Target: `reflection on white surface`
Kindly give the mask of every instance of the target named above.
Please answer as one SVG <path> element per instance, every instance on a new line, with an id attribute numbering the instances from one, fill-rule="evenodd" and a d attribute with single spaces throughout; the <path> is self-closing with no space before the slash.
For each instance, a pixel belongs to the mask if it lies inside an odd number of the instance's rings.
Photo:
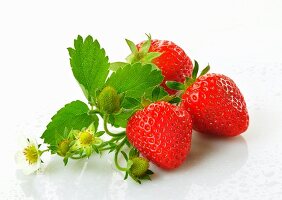
<path id="1" fill-rule="evenodd" d="M 156 176 L 152 182 L 148 183 L 144 186 L 139 188 L 134 185 L 130 184 L 127 192 L 129 196 L 133 198 L 136 193 L 136 190 L 140 192 L 143 190 L 149 191 L 150 196 L 157 198 L 161 195 L 165 197 L 165 199 L 174 199 L 177 194 L 177 199 L 183 199 L 189 193 L 190 187 L 194 184 L 204 186 L 214 187 L 219 184 L 224 180 L 230 177 L 244 165 L 248 156 L 248 150 L 247 145 L 243 137 L 241 136 L 233 138 L 221 139 L 213 137 L 208 137 L 194 132 L 192 143 L 192 149 L 190 154 L 183 166 L 176 170 L 167 172 L 158 170 Z M 159 191 L 156 193 L 153 191 Z"/>
<path id="2" fill-rule="evenodd" d="M 17 177 L 20 181 L 20 185 L 26 197 L 31 197 L 35 199 L 46 199 L 47 197 L 51 199 L 77 199 L 81 197 L 85 199 L 90 199 L 96 197 L 99 199 L 109 199 L 146 198 L 145 193 L 137 197 L 135 192 L 147 191 L 150 197 L 155 196 L 156 199 L 160 194 L 153 191 L 159 191 L 168 199 L 173 199 L 176 193 L 180 200 L 184 198 L 192 184 L 205 185 L 213 187 L 229 177 L 242 167 L 247 160 L 248 152 L 247 146 L 244 138 L 240 136 L 235 138 L 221 139 L 212 137 L 208 137 L 194 132 L 193 138 L 192 150 L 186 162 L 179 169 L 172 171 L 164 171 L 153 166 L 154 170 L 156 174 L 153 178 L 153 182 L 145 182 L 141 185 L 136 184 L 135 182 L 123 180 L 123 175 L 111 167 L 110 156 L 102 160 L 96 157 L 89 160 L 85 160 L 70 162 L 68 166 L 64 167 L 61 159 L 55 158 L 50 161 L 44 173 L 40 175 L 28 176 L 24 176 L 21 172 L 17 171 Z M 98 192 L 102 190 L 107 193 Z"/>

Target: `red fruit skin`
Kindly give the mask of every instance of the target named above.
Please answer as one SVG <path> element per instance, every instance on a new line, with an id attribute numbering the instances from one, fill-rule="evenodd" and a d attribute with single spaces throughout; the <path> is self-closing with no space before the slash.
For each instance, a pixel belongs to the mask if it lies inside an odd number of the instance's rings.
<path id="1" fill-rule="evenodd" d="M 193 124 L 193 129 L 199 132 L 217 136 L 225 136 L 227 137 L 236 136 L 246 131 L 249 124 L 249 117 L 245 101 L 243 96 L 233 80 L 226 76 L 219 74 L 207 74 L 197 79 L 195 83 L 190 86 L 185 92 L 182 97 L 181 107 L 185 108 L 185 110 L 189 112 L 192 118 Z"/>
<path id="2" fill-rule="evenodd" d="M 166 81 L 174 81 L 183 83 L 184 82 L 186 77 L 190 77 L 192 73 L 193 67 L 193 65 L 190 59 L 186 54 L 183 49 L 178 46 L 174 43 L 170 41 L 164 40 L 152 40 L 149 52 L 159 52 L 163 54 L 159 57 L 153 60 L 153 63 L 161 70 L 164 77 L 164 79 L 161 85 L 170 94 L 174 94 L 178 91 L 170 89 L 165 85 Z M 138 43 L 137 47 L 139 50 L 143 42 L 139 44 Z"/>
<path id="3" fill-rule="evenodd" d="M 129 119 L 126 130 L 127 137 L 130 143 L 145 157 L 163 169 L 173 169 L 179 167 L 184 161 L 190 151 L 192 132 L 192 122 L 189 113 L 177 106 L 161 101 L 150 105 L 142 110 L 138 111 Z"/>

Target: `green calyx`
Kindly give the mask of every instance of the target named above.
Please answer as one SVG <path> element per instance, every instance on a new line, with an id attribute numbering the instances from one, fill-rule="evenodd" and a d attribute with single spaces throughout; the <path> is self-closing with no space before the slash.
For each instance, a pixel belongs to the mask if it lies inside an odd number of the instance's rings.
<path id="1" fill-rule="evenodd" d="M 126 58 L 126 61 L 131 64 L 139 62 L 144 63 L 152 63 L 154 59 L 159 57 L 163 53 L 157 52 L 149 52 L 149 51 L 151 44 L 151 36 L 149 33 L 148 35 L 146 34 L 148 38 L 141 46 L 139 49 L 137 47 L 133 42 L 127 39 L 126 38 L 126 43 L 127 43 L 132 53 Z"/>
<path id="2" fill-rule="evenodd" d="M 124 180 L 126 180 L 129 176 L 135 181 L 140 184 L 144 180 L 151 180 L 150 176 L 154 174 L 150 169 L 149 171 L 149 161 L 145 158 L 139 156 L 139 154 L 138 150 L 133 147 L 131 149 L 128 154 L 123 151 L 120 151 L 120 147 L 125 143 L 121 142 L 116 149 L 117 149 L 115 155 L 115 164 L 117 168 L 118 169 L 125 172 L 125 175 Z M 125 167 L 121 167 L 118 162 L 118 158 L 119 150 L 120 152 L 124 158 L 127 164 L 127 166 Z"/>
<path id="3" fill-rule="evenodd" d="M 98 95 L 97 102 L 97 106 L 98 108 L 102 113 L 109 114 L 115 113 L 119 111 L 120 109 L 121 97 L 113 87 L 107 86 L 101 91 L 102 92 Z"/>
<path id="4" fill-rule="evenodd" d="M 208 73 L 210 69 L 210 67 L 209 65 L 202 70 L 199 76 L 198 77 L 199 65 L 198 63 L 195 59 L 194 63 L 194 67 L 193 69 L 192 76 L 190 77 L 186 77 L 186 79 L 184 83 L 181 83 L 173 81 L 167 81 L 166 84 L 168 88 L 176 90 L 184 91 L 190 86 L 200 77 Z"/>
<path id="5" fill-rule="evenodd" d="M 159 87 L 156 87 L 152 90 L 151 97 L 146 96 L 148 97 L 142 96 L 141 98 L 141 102 L 140 102 L 142 107 L 144 108 L 155 102 L 162 101 L 164 101 L 172 104 L 176 104 L 180 103 L 181 99 L 177 96 L 173 95 L 170 95 L 166 92 L 165 92 L 163 88 Z"/>
<path id="6" fill-rule="evenodd" d="M 66 155 L 70 148 L 70 143 L 72 142 L 68 139 L 65 139 L 59 142 L 57 151 L 58 155 L 62 156 L 62 157 L 66 156 Z"/>
<path id="7" fill-rule="evenodd" d="M 146 158 L 140 157 L 136 157 L 131 160 L 132 161 L 132 165 L 131 166 L 130 171 L 132 175 L 138 178 L 140 178 L 146 175 L 146 173 L 149 168 L 149 162 Z"/>

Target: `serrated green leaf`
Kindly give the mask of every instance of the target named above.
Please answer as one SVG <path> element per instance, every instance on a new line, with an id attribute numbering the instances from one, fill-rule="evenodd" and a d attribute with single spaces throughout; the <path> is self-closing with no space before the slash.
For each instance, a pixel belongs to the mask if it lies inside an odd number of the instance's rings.
<path id="1" fill-rule="evenodd" d="M 70 57 L 70 62 L 73 73 L 76 79 L 82 87 L 84 93 L 89 101 L 93 103 L 97 90 L 102 88 L 108 75 L 109 71 L 109 66 L 108 57 L 107 57 L 104 49 L 100 47 L 100 45 L 98 41 L 89 36 L 84 40 L 80 35 L 74 41 L 74 48 L 68 48 L 69 53 Z"/>
<path id="2" fill-rule="evenodd" d="M 117 127 L 121 127 L 125 128 L 127 124 L 128 119 L 136 112 L 136 109 L 128 109 L 130 110 L 126 110 L 116 115 L 111 115 L 110 119 L 112 120 L 110 121 L 113 126 Z"/>
<path id="3" fill-rule="evenodd" d="M 140 106 L 141 102 L 134 98 L 129 97 L 125 97 L 122 102 L 121 108 L 122 107 L 126 109 L 129 109 L 134 108 Z"/>
<path id="4" fill-rule="evenodd" d="M 52 150 L 56 150 L 55 149 L 59 141 L 68 137 L 68 134 L 64 134 L 65 127 L 69 130 L 79 130 L 85 127 L 87 127 L 92 123 L 94 122 L 94 125 L 97 130 L 98 122 L 98 117 L 95 115 L 87 115 L 88 109 L 89 111 L 88 106 L 84 103 L 78 100 L 65 105 L 62 109 L 61 109 L 52 117 L 52 121 L 47 125 L 47 129 L 44 132 L 41 137 L 44 141 L 45 143 L 50 144 Z"/>
<path id="5" fill-rule="evenodd" d="M 112 62 L 114 63 L 110 63 L 110 65 L 109 69 L 113 71 L 117 71 L 118 69 L 123 67 L 127 65 L 128 65 L 128 63 L 122 62 Z"/>
<path id="6" fill-rule="evenodd" d="M 137 63 L 135 64 L 131 64 L 127 65 L 124 67 L 119 69 L 115 72 L 112 75 L 108 80 L 106 84 L 107 85 L 111 86 L 116 89 L 118 93 L 125 93 L 127 97 L 131 97 L 133 98 L 140 99 L 144 94 L 147 89 L 158 85 L 162 82 L 163 78 L 162 73 L 158 70 L 152 70 L 152 66 L 149 64 L 142 65 L 141 63 Z"/>

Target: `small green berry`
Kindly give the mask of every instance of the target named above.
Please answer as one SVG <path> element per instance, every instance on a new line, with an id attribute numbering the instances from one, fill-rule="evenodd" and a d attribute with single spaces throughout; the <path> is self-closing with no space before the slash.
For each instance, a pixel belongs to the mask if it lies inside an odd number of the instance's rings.
<path id="1" fill-rule="evenodd" d="M 105 113 L 106 114 L 111 114 L 119 111 L 120 109 L 120 97 L 117 93 L 117 91 L 113 88 L 109 86 L 108 86 L 104 88 L 98 96 L 97 101 L 98 99 L 97 104 L 99 105 L 97 105 L 101 112 Z"/>
<path id="2" fill-rule="evenodd" d="M 146 173 L 149 167 L 149 162 L 146 158 L 140 157 L 136 157 L 132 159 L 133 164 L 132 165 L 130 169 L 131 174 L 134 175 L 134 176 L 139 178 L 145 175 L 146 175 Z"/>
<path id="3" fill-rule="evenodd" d="M 69 147 L 71 141 L 67 139 L 62 140 L 58 145 L 58 148 L 57 152 L 59 155 L 64 157 L 69 150 L 70 149 L 70 145 Z"/>

